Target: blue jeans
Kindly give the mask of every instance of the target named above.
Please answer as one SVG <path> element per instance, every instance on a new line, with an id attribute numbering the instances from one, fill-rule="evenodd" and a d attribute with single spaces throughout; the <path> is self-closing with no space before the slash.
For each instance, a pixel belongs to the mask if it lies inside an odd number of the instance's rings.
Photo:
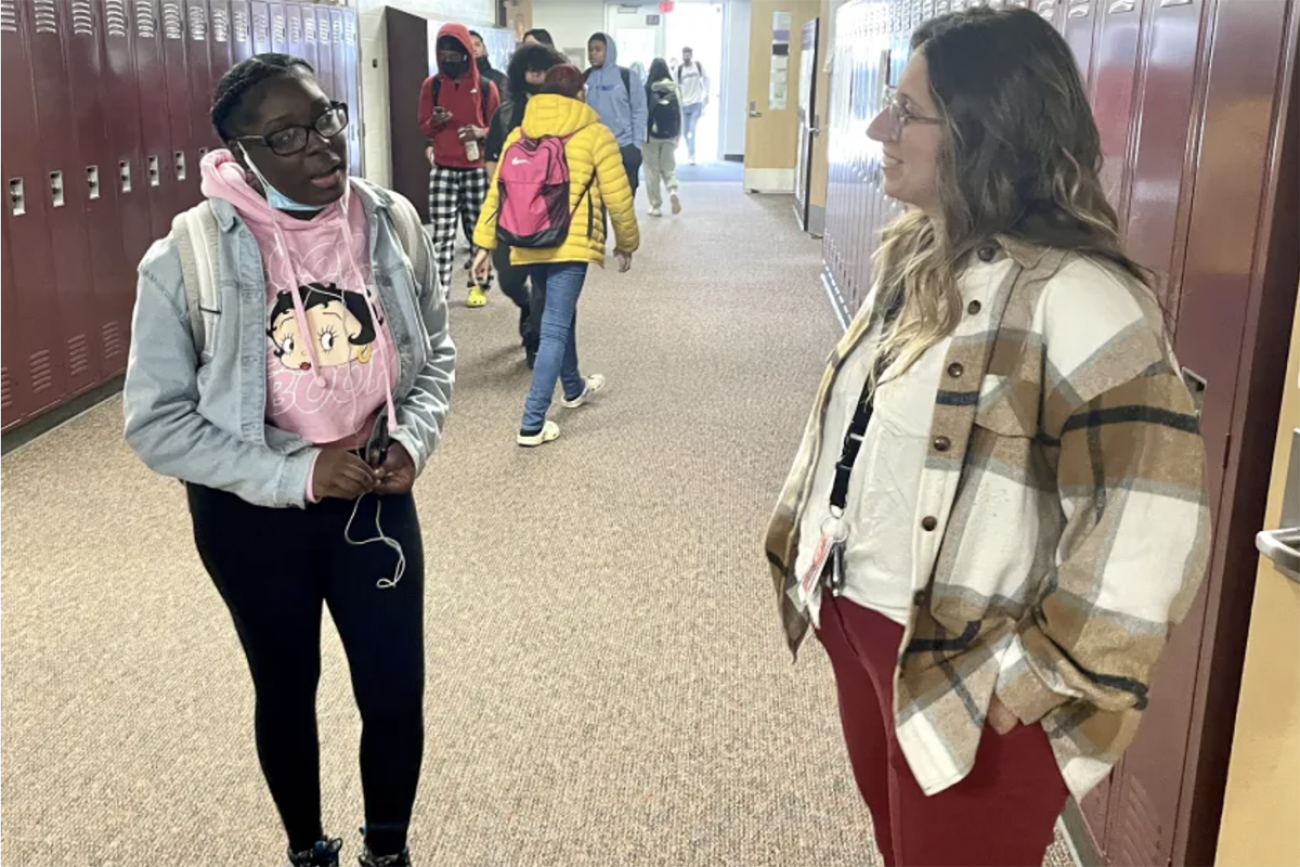
<path id="1" fill-rule="evenodd" d="M 696 153 L 696 128 L 705 107 L 703 103 L 684 106 L 683 111 L 685 139 L 687 144 L 689 157 L 694 160 Z"/>
<path id="2" fill-rule="evenodd" d="M 534 291 L 540 291 L 546 300 L 540 328 L 540 338 L 530 391 L 526 399 L 521 431 L 533 435 L 542 429 L 551 404 L 557 380 L 561 382 L 567 399 L 578 398 L 587 386 L 579 371 L 576 343 L 576 308 L 588 269 L 588 264 L 563 262 L 531 265 L 531 277 Z"/>

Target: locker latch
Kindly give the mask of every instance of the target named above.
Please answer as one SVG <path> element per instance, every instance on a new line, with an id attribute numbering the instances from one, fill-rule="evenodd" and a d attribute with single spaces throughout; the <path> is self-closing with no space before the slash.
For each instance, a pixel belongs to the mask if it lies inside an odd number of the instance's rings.
<path id="1" fill-rule="evenodd" d="M 56 209 L 65 205 L 65 196 L 63 172 L 59 170 L 49 173 L 52 204 Z"/>
<path id="2" fill-rule="evenodd" d="M 176 151 L 174 154 L 175 172 L 177 181 L 185 181 L 187 177 L 185 155 L 183 151 Z"/>
<path id="3" fill-rule="evenodd" d="M 150 155 L 147 160 L 150 187 L 156 187 L 160 186 L 160 163 L 159 158 L 155 155 Z"/>
<path id="4" fill-rule="evenodd" d="M 9 180 L 9 192 L 11 208 L 11 213 L 15 216 L 20 216 L 25 214 L 25 200 L 24 183 L 21 178 L 17 178 Z"/>
<path id="5" fill-rule="evenodd" d="M 131 168 L 130 161 L 119 161 L 119 172 L 120 190 L 124 193 L 128 193 L 132 191 L 131 172 Z"/>
<path id="6" fill-rule="evenodd" d="M 99 170 L 97 166 L 92 165 L 87 167 L 86 171 L 88 194 L 90 200 L 96 200 L 100 198 L 100 187 Z"/>

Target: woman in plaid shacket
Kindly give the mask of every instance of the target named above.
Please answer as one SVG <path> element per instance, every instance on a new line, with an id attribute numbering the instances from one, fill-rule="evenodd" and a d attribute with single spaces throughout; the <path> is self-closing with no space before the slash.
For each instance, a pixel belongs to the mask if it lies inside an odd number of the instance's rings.
<path id="1" fill-rule="evenodd" d="M 1172 625 L 1185 616 L 1207 565 L 1211 534 L 1198 418 L 1145 271 L 1126 256 L 1099 177 L 1102 146 L 1069 45 L 1043 19 L 1029 11 L 977 8 L 932 20 L 913 34 L 913 56 L 867 133 L 881 144 L 885 192 L 912 207 L 883 233 L 875 288 L 834 353 L 769 530 L 766 546 L 787 639 L 796 650 L 811 623 L 831 659 L 854 777 L 871 811 L 886 864 L 1040 865 L 1068 793 L 1080 798 L 1105 776 L 1131 741 L 1148 700 L 1151 673 Z"/>

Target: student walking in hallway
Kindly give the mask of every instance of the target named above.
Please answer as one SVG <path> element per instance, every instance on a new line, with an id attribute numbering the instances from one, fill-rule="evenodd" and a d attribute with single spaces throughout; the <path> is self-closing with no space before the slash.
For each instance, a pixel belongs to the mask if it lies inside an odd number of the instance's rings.
<path id="1" fill-rule="evenodd" d="M 508 69 L 508 95 L 494 117 L 485 143 L 488 177 L 495 179 L 497 166 L 507 137 L 522 124 L 528 101 L 539 92 L 549 69 L 564 62 L 557 52 L 543 43 L 525 43 L 512 56 Z M 503 293 L 515 302 L 520 312 L 519 329 L 528 367 L 533 369 L 540 338 L 540 323 L 545 304 L 545 294 L 541 287 L 533 286 L 530 291 L 528 267 L 512 265 L 510 246 L 498 243 L 491 259 Z"/>
<path id="2" fill-rule="evenodd" d="M 699 121 L 709 102 L 710 82 L 701 65 L 694 61 L 693 49 L 685 46 L 682 53 L 682 62 L 677 71 L 677 80 L 682 92 L 682 101 L 684 117 L 684 131 L 690 165 L 696 165 L 696 133 Z"/>
<path id="3" fill-rule="evenodd" d="M 321 612 L 328 606 L 347 654 L 362 725 L 360 764 L 365 803 L 364 867 L 407 867 L 406 845 L 424 747 L 424 572 L 421 528 L 411 488 L 440 441 L 452 389 L 455 354 L 430 244 L 409 201 L 347 175 L 347 107 L 326 95 L 306 61 L 268 53 L 235 65 L 219 83 L 210 117 L 226 148 L 201 161 L 203 203 L 178 216 L 168 237 L 155 243 L 141 263 L 130 354 L 123 395 L 127 443 L 153 471 L 185 481 L 193 533 L 200 557 L 232 616 L 254 682 L 256 747 L 263 773 L 286 830 L 291 867 L 336 867 L 342 842 L 323 833 L 316 697 L 321 670 Z"/>
<path id="4" fill-rule="evenodd" d="M 911 59 L 866 133 L 882 145 L 884 193 L 912 207 L 883 233 L 875 285 L 825 370 L 801 448 L 768 529 L 767 552 L 788 643 L 796 650 L 811 624 L 832 663 L 851 766 L 887 865 L 1040 865 L 1069 794 L 1080 800 L 1109 772 L 1133 739 L 1168 632 L 1187 612 L 1207 564 L 1211 536 L 1203 450 L 1196 413 L 1146 272 L 1127 256 L 1100 178 L 1101 142 L 1070 47 L 1052 26 L 1030 10 L 973 9 L 936 18 L 914 32 Z"/>
<path id="5" fill-rule="evenodd" d="M 596 33 L 588 41 L 588 58 L 591 65 L 586 74 L 586 102 L 597 114 L 600 121 L 612 131 L 618 144 L 634 199 L 640 183 L 640 172 L 643 159 L 642 148 L 646 140 L 648 113 L 646 95 L 641 78 L 632 70 L 618 65 L 618 47 L 611 37 L 603 33 Z"/>
<path id="6" fill-rule="evenodd" d="M 627 272 L 640 242 L 632 195 L 616 139 L 591 108 L 581 102 L 584 76 L 573 66 L 561 65 L 548 70 L 540 95 L 530 98 L 521 128 L 510 134 L 474 238 L 481 249 L 474 265 L 477 274 L 490 268 L 490 253 L 502 240 L 499 235 L 513 236 L 512 264 L 529 266 L 532 282 L 547 296 L 536 363 L 517 440 L 519 446 L 534 447 L 554 441 L 561 434 L 557 424 L 547 419 L 558 379 L 563 387 L 564 407 L 576 410 L 606 385 L 603 375 L 581 376 L 576 343 L 576 308 L 590 264 L 605 264 L 605 211 L 613 223 L 620 271 Z M 542 206 L 537 183 L 521 183 L 517 192 L 505 172 L 536 157 L 554 172 L 553 143 L 559 143 L 568 175 L 567 190 L 556 190 L 561 198 Z M 561 213 L 566 222 L 535 226 L 528 220 L 537 213 Z M 538 232 L 521 237 L 525 225 Z"/>
<path id="7" fill-rule="evenodd" d="M 661 189 L 666 189 L 670 197 L 673 214 L 679 214 L 682 208 L 676 172 L 676 150 L 680 141 L 683 118 L 680 88 L 673 80 L 666 61 L 659 57 L 651 65 L 647 87 L 647 99 L 649 107 L 648 138 L 644 151 L 648 194 L 651 206 L 649 214 L 654 217 L 662 216 L 663 197 Z"/>
<path id="8" fill-rule="evenodd" d="M 476 224 L 487 190 L 488 181 L 482 151 L 482 141 L 486 138 L 490 121 L 499 108 L 500 98 L 495 85 L 482 77 L 474 55 L 470 31 L 462 25 L 448 23 L 440 29 L 436 44 L 438 72 L 424 81 L 419 100 L 419 127 L 431 144 L 431 166 L 429 189 L 429 210 L 440 281 L 446 291 L 453 281 L 457 223 L 471 227 Z M 486 292 L 492 283 L 489 273 L 472 280 L 467 302 L 468 307 L 481 307 L 487 304 Z"/>

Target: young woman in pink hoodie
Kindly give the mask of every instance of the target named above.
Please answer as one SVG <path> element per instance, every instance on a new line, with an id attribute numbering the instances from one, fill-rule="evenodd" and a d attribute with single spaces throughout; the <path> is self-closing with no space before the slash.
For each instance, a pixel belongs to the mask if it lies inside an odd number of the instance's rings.
<path id="1" fill-rule="evenodd" d="M 316 710 L 322 608 L 328 606 L 346 651 L 363 726 L 360 755 L 366 822 L 362 867 L 408 867 L 406 837 L 420 772 L 423 744 L 423 566 L 420 525 L 411 488 L 440 439 L 452 389 L 454 353 L 431 247 L 405 199 L 347 176 L 346 106 L 328 98 L 305 61 L 270 53 L 243 62 L 226 74 L 217 90 L 211 118 L 227 147 L 202 161 L 203 188 L 215 238 L 188 237 L 214 265 L 216 309 L 192 310 L 177 230 L 154 246 L 142 262 L 125 396 L 127 441 L 152 469 L 185 481 L 199 555 L 234 619 L 255 682 L 255 739 L 264 774 L 287 832 L 292 867 L 337 867 L 342 843 L 323 832 Z M 401 226 L 415 225 L 420 250 L 404 248 Z M 190 328 L 200 314 L 207 323 L 201 349 Z"/>

